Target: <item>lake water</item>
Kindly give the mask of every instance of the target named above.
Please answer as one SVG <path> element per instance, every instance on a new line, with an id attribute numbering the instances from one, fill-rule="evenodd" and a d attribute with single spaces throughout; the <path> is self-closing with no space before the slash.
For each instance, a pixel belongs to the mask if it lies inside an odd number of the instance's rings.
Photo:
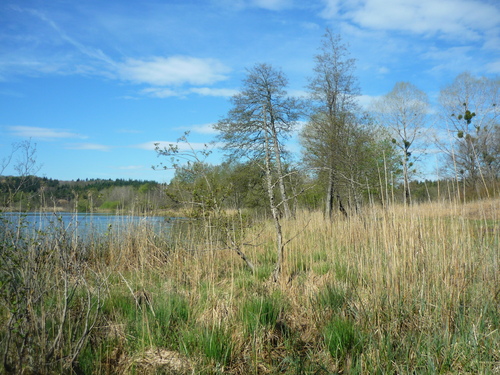
<path id="1" fill-rule="evenodd" d="M 57 229 L 62 229 L 68 233 L 83 238 L 91 236 L 100 235 L 111 232 L 118 233 L 128 230 L 133 226 L 145 226 L 155 231 L 156 233 L 167 232 L 172 225 L 172 219 L 163 217 L 153 216 L 147 217 L 143 216 L 77 213 L 26 213 L 8 212 L 6 213 L 0 213 L 0 228 L 19 229 L 28 234 L 40 232 L 45 232 Z"/>

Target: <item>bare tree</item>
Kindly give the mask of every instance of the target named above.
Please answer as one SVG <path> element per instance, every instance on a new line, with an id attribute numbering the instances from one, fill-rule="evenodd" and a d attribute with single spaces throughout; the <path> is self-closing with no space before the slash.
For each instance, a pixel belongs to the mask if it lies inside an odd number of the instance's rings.
<path id="1" fill-rule="evenodd" d="M 313 108 L 310 118 L 301 135 L 304 151 L 304 158 L 308 165 L 326 174 L 327 184 L 325 206 L 325 216 L 331 218 L 336 198 L 339 209 L 344 215 L 348 215 L 339 192 L 339 180 L 341 176 L 342 160 L 347 154 L 347 139 L 351 133 L 351 128 L 356 121 L 355 114 L 358 110 L 356 101 L 359 91 L 357 80 L 354 74 L 355 60 L 349 57 L 347 46 L 343 43 L 340 35 L 335 35 L 328 28 L 323 38 L 319 54 L 315 56 L 314 76 L 309 80 L 308 88 L 311 94 L 311 104 Z"/>
<path id="2" fill-rule="evenodd" d="M 448 143 L 440 142 L 441 147 L 447 156 L 449 169 L 455 172 L 455 176 L 462 176 L 466 182 L 474 186 L 483 178 L 497 179 L 500 174 L 500 155 L 498 141 L 500 110 L 499 106 L 500 96 L 500 80 L 483 77 L 475 77 L 468 73 L 462 73 L 449 85 L 441 90 L 439 100 L 441 106 L 440 117 L 447 126 L 453 142 Z"/>
<path id="3" fill-rule="evenodd" d="M 233 250 L 246 264 L 251 271 L 255 273 L 255 267 L 242 250 L 244 244 L 243 237 L 245 229 L 242 225 L 237 228 L 232 219 L 225 214 L 222 206 L 224 201 L 230 194 L 232 186 L 222 186 L 217 177 L 216 168 L 207 163 L 207 159 L 211 153 L 208 144 L 201 150 L 194 149 L 188 140 L 188 131 L 174 144 L 162 148 L 159 144 L 155 144 L 155 150 L 158 156 L 170 158 L 168 163 L 161 163 L 152 169 L 175 169 L 175 175 L 169 186 L 167 194 L 172 200 L 191 208 L 190 216 L 203 219 L 208 236 L 216 242 L 221 241 L 228 248 Z"/>
<path id="4" fill-rule="evenodd" d="M 8 207 L 18 192 L 21 191 L 30 180 L 30 176 L 34 176 L 40 170 L 41 166 L 38 164 L 36 159 L 37 145 L 30 140 L 28 140 L 12 144 L 11 153 L 3 158 L 0 163 L 0 176 L 2 176 L 10 165 L 19 178 L 13 186 L 8 186 L 9 192 L 6 204 Z"/>
<path id="5" fill-rule="evenodd" d="M 240 157 L 244 156 L 256 160 L 264 160 L 262 167 L 265 175 L 270 207 L 276 229 L 278 253 L 278 259 L 274 273 L 274 279 L 276 280 L 281 271 L 284 247 L 280 221 L 282 208 L 286 218 L 292 217 L 285 182 L 286 175 L 283 164 L 283 142 L 290 134 L 300 114 L 297 101 L 287 96 L 286 89 L 288 82 L 284 74 L 280 71 L 267 64 L 258 64 L 249 70 L 246 78 L 243 82 L 243 90 L 232 98 L 233 106 L 226 118 L 218 122 L 215 127 L 220 133 L 220 138 L 225 144 L 225 148 L 234 157 Z M 275 196 L 275 185 L 279 189 L 279 200 Z"/>
<path id="6" fill-rule="evenodd" d="M 414 163 L 419 160 L 419 156 L 416 152 L 422 152 L 424 136 L 427 130 L 426 126 L 429 104 L 427 94 L 420 90 L 413 84 L 406 82 L 397 82 L 392 91 L 373 103 L 374 114 L 380 124 L 386 126 L 390 131 L 392 135 L 392 142 L 400 150 L 404 189 L 404 199 L 405 203 L 409 204 L 411 200 L 409 182 L 410 177 L 413 171 Z"/>

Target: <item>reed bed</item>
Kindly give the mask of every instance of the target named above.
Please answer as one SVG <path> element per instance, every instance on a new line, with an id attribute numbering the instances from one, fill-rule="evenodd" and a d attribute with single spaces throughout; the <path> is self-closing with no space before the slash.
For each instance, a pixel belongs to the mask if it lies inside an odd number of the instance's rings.
<path id="1" fill-rule="evenodd" d="M 88 244 L 59 241 L 57 246 L 51 241 L 36 243 L 21 241 L 31 260 L 18 256 L 18 263 L 7 263 L 5 256 L 15 251 L 4 246 L 2 255 L 1 350 L 5 372 L 44 373 L 75 372 L 80 373 L 133 374 L 317 374 L 350 373 L 369 374 L 500 373 L 500 199 L 467 203 L 439 202 L 408 206 L 371 207 L 356 216 L 326 221 L 319 212 L 299 211 L 294 220 L 284 220 L 285 261 L 279 282 L 270 280 L 276 256 L 273 223 L 233 214 L 223 221 L 209 219 L 180 226 L 168 234 L 157 234 L 141 224 L 121 233 L 110 232 Z M 256 268 L 253 273 L 229 244 L 228 237 L 237 242 Z M 42 280 L 44 287 L 19 277 L 5 277 L 18 266 L 33 280 Z M 50 348 L 39 351 L 42 339 L 57 346 L 57 353 L 47 357 Z M 29 306 L 20 302 L 26 290 L 38 296 Z M 31 328 L 20 332 L 12 317 L 31 324 Z M 44 258 L 34 259 L 41 249 L 51 256 L 51 264 Z M 16 238 L 4 236 L 4 243 L 16 244 Z M 26 350 L 20 351 L 12 343 L 25 344 Z M 68 291 L 75 291 L 70 301 Z"/>

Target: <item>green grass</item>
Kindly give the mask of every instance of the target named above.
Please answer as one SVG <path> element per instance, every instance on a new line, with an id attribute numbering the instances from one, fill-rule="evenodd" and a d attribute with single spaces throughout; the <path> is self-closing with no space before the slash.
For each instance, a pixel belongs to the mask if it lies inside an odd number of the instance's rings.
<path id="1" fill-rule="evenodd" d="M 276 325 L 280 316 L 284 310 L 284 305 L 279 295 L 275 295 L 273 296 L 260 296 L 252 298 L 244 302 L 240 311 L 241 319 L 247 335 L 252 336 L 258 334 L 261 329 L 267 329 L 274 328 Z"/>
<path id="2" fill-rule="evenodd" d="M 340 362 L 344 362 L 348 356 L 356 359 L 362 351 L 362 337 L 352 321 L 348 319 L 336 316 L 329 321 L 323 329 L 322 333 L 326 347 L 329 352 L 334 359 Z"/>

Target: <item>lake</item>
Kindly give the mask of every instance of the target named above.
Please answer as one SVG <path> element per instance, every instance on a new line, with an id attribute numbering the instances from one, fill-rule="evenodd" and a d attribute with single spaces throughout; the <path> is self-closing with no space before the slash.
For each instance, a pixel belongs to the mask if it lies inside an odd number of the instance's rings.
<path id="1" fill-rule="evenodd" d="M 0 228 L 20 229 L 26 234 L 33 234 L 61 229 L 83 239 L 87 237 L 106 234 L 111 232 L 115 234 L 128 230 L 132 226 L 145 226 L 155 231 L 156 233 L 167 232 L 172 225 L 172 221 L 177 219 L 155 216 L 140 216 L 87 213 L 66 213 L 62 212 L 54 213 L 29 213 L 8 212 L 4 213 L 0 213 Z"/>

